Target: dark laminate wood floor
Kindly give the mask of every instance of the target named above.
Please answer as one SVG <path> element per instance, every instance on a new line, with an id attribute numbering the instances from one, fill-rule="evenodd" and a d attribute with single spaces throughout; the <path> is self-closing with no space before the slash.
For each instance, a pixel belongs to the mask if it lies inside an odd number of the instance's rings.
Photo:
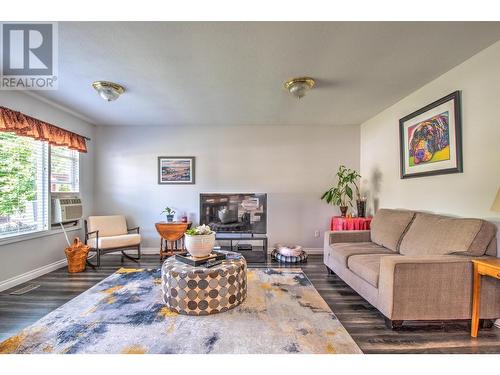
<path id="1" fill-rule="evenodd" d="M 397 332 L 386 328 L 381 314 L 335 275 L 328 275 L 320 255 L 312 255 L 302 268 L 344 326 L 365 353 L 500 353 L 500 329 L 496 328 L 480 331 L 478 340 L 470 339 L 468 323 L 410 323 Z M 47 274 L 29 282 L 41 284 L 40 288 L 21 296 L 10 296 L 8 291 L 0 292 L 0 341 L 9 337 L 84 291 L 109 275 L 121 266 L 130 267 L 144 267 L 151 268 L 161 266 L 157 255 L 143 255 L 139 265 L 127 259 L 122 264 L 119 255 L 105 255 L 103 259 L 103 266 L 97 271 L 91 269 L 79 274 L 67 274 L 65 267 Z M 278 263 L 272 263 L 272 267 L 279 267 Z M 266 266 L 262 265 L 249 264 L 249 266 Z"/>

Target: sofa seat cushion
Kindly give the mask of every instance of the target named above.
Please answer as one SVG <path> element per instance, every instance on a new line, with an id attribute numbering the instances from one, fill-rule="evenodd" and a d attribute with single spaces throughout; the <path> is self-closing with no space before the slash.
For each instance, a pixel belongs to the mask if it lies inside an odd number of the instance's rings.
<path id="1" fill-rule="evenodd" d="M 425 213 L 417 213 L 413 222 L 402 240 L 400 247 L 400 253 L 405 255 L 414 256 L 437 255 L 446 255 L 454 253 L 467 252 L 473 243 L 483 224 L 483 220 L 479 219 L 471 219 L 455 218 Z M 483 255 L 486 250 L 486 246 L 484 246 Z M 477 251 L 475 255 L 479 255 Z"/>
<path id="2" fill-rule="evenodd" d="M 374 287 L 378 288 L 379 279 L 380 271 L 380 263 L 382 257 L 391 256 L 395 256 L 394 252 L 387 254 L 376 254 L 354 255 L 348 258 L 348 268 L 355 274 L 367 282 Z"/>
<path id="3" fill-rule="evenodd" d="M 330 245 L 333 259 L 338 263 L 342 264 L 345 268 L 348 266 L 348 260 L 351 256 L 361 254 L 394 254 L 392 251 L 385 248 L 372 242 L 351 242 L 349 243 L 334 243 Z"/>
<path id="4" fill-rule="evenodd" d="M 136 233 L 132 234 L 120 235 L 116 236 L 102 237 L 99 236 L 99 240 L 98 244 L 100 249 L 107 249 L 123 247 L 135 246 L 140 244 L 141 240 L 141 235 Z M 96 238 L 92 238 L 88 240 L 88 245 L 92 247 L 92 248 L 96 248 Z"/>
<path id="5" fill-rule="evenodd" d="M 383 246 L 395 252 L 399 252 L 399 245 L 403 236 L 403 235 L 414 218 L 415 212 L 406 210 L 388 209 L 379 209 L 373 218 L 370 225 L 371 231 L 371 241 L 381 246 Z"/>

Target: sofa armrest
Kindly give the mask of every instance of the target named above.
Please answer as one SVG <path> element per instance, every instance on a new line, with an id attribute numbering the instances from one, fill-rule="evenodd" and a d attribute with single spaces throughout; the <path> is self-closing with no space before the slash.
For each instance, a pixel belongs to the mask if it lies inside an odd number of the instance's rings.
<path id="1" fill-rule="evenodd" d="M 129 233 L 129 234 L 134 231 L 139 234 L 140 232 L 140 228 L 138 225 L 137 227 L 131 228 L 127 228 L 127 233 Z"/>
<path id="2" fill-rule="evenodd" d="M 384 315 L 393 320 L 425 320 L 470 319 L 471 311 L 473 276 L 473 266 L 471 260 L 478 257 L 445 255 L 441 256 L 424 256 L 420 257 L 406 256 L 386 256 L 381 258 L 379 282 L 379 292 L 377 306 Z M 492 318 L 500 315 L 500 298 L 494 294 L 500 292 L 500 285 L 493 283 L 489 280 L 484 279 L 481 295 L 481 317 Z"/>
<path id="3" fill-rule="evenodd" d="M 370 230 L 349 230 L 347 231 L 329 231 L 325 232 L 324 242 L 325 248 L 333 243 L 359 242 L 370 242 Z"/>

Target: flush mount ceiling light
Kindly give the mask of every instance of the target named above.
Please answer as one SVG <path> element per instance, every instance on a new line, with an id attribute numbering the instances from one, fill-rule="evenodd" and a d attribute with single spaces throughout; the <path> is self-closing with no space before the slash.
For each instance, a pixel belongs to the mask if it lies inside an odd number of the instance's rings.
<path id="1" fill-rule="evenodd" d="M 92 85 L 102 98 L 107 101 L 112 101 L 116 100 L 119 96 L 125 92 L 125 88 L 118 84 L 112 82 L 104 81 L 95 81 Z"/>
<path id="2" fill-rule="evenodd" d="M 311 89 L 315 86 L 315 79 L 308 77 L 300 77 L 294 78 L 289 80 L 284 83 L 284 87 L 290 92 L 290 94 L 299 99 L 305 96 L 306 92 Z"/>

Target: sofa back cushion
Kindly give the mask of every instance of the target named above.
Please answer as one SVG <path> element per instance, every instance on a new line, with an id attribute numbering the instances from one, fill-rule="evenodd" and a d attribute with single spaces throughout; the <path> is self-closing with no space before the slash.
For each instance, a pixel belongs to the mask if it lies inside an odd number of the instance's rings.
<path id="1" fill-rule="evenodd" d="M 399 245 L 403 235 L 412 221 L 415 214 L 413 211 L 392 209 L 379 209 L 372 220 L 370 225 L 371 231 L 371 241 L 377 244 L 385 247 L 395 252 L 399 251 Z"/>
<path id="2" fill-rule="evenodd" d="M 114 215 L 110 216 L 90 216 L 88 219 L 88 231 L 91 232 L 99 230 L 99 237 L 114 236 L 127 234 L 127 228 L 125 216 L 121 215 Z M 92 237 L 96 237 L 93 234 Z"/>
<path id="3" fill-rule="evenodd" d="M 423 213 L 417 213 L 411 225 L 402 240 L 399 249 L 401 254 L 413 256 L 426 255 L 445 255 L 455 253 L 465 253 L 471 248 L 478 252 L 479 244 L 487 240 L 480 240 L 475 245 L 474 241 L 481 228 L 484 221 L 480 219 L 472 219 L 454 218 L 438 215 Z M 482 250 L 483 255 L 489 242 L 489 240 Z"/>
<path id="4" fill-rule="evenodd" d="M 472 242 L 468 250 L 466 255 L 475 256 L 489 255 L 496 256 L 497 254 L 496 237 L 497 229 L 496 225 L 490 222 L 481 219 L 482 223 L 481 228 Z"/>
<path id="5" fill-rule="evenodd" d="M 495 235 L 490 242 L 486 250 L 485 255 L 496 257 L 497 257 L 497 238 Z"/>

